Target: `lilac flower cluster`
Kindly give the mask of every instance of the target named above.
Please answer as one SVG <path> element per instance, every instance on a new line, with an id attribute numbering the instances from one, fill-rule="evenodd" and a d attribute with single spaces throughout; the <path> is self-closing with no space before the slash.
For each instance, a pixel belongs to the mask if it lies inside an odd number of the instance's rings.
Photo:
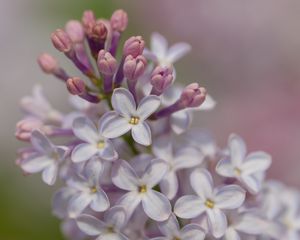
<path id="1" fill-rule="evenodd" d="M 20 149 L 17 163 L 26 175 L 41 172 L 43 181 L 49 185 L 54 185 L 58 178 L 60 188 L 55 194 L 53 200 L 53 213 L 63 221 L 63 233 L 70 239 L 123 240 L 127 239 L 178 240 L 223 239 L 229 240 L 280 239 L 300 239 L 299 192 L 274 181 L 265 181 L 265 173 L 271 164 L 271 156 L 261 151 L 247 153 L 244 141 L 233 133 L 229 138 L 227 147 L 219 148 L 207 132 L 189 128 L 194 112 L 214 109 L 215 102 L 197 82 L 184 87 L 175 82 L 176 74 L 173 64 L 191 50 L 187 43 L 177 43 L 170 47 L 164 37 L 157 33 L 152 34 L 150 49 L 146 48 L 142 36 L 129 37 L 121 46 L 121 37 L 127 26 L 128 20 L 126 12 L 117 9 L 109 19 L 96 19 L 92 11 L 85 11 L 81 21 L 70 20 L 63 29 L 57 30 L 50 36 L 54 47 L 68 58 L 82 74 L 78 76 L 70 76 L 59 64 L 56 59 L 48 54 L 42 54 L 37 61 L 43 71 L 60 79 L 70 94 L 71 112 L 66 114 L 53 108 L 44 95 L 40 86 L 35 87 L 31 96 L 24 97 L 20 103 L 25 116 L 17 125 L 16 137 L 21 141 L 30 142 L 31 146 Z M 116 56 L 118 48 L 122 52 L 119 62 Z"/>

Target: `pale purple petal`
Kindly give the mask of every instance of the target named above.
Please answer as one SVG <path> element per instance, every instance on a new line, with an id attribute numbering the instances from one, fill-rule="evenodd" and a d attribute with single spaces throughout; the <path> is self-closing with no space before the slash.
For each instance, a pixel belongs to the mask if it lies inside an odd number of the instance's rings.
<path id="1" fill-rule="evenodd" d="M 231 227 L 227 229 L 225 234 L 224 236 L 224 240 L 241 240 L 240 236 L 239 235 L 235 229 Z"/>
<path id="2" fill-rule="evenodd" d="M 182 230 L 181 229 L 181 234 L 180 236 L 182 240 L 203 240 L 205 238 L 205 234 L 203 230 L 199 225 L 195 224 L 187 224 L 189 225 L 184 226 Z"/>
<path id="3" fill-rule="evenodd" d="M 119 88 L 114 90 L 111 101 L 112 101 L 112 105 L 115 111 L 119 114 L 126 118 L 128 118 L 130 119 L 131 117 L 136 115 L 136 104 L 133 96 L 127 89 L 123 88 Z"/>
<path id="4" fill-rule="evenodd" d="M 270 167 L 271 163 L 271 156 L 268 154 L 264 152 L 252 152 L 254 153 L 250 153 L 245 160 L 241 168 L 243 174 L 247 175 L 252 174 L 258 172 L 262 172 L 266 170 Z"/>
<path id="5" fill-rule="evenodd" d="M 190 147 L 186 147 L 177 152 L 175 157 L 174 158 L 174 166 L 176 170 L 180 169 L 191 168 L 201 164 L 203 162 L 204 158 L 204 157 L 197 149 Z"/>
<path id="6" fill-rule="evenodd" d="M 143 122 L 137 125 L 134 125 L 132 128 L 132 136 L 134 140 L 138 143 L 142 145 L 147 146 L 151 145 L 152 141 L 151 136 L 151 130 L 149 126 L 146 122 Z"/>
<path id="7" fill-rule="evenodd" d="M 231 162 L 230 159 L 226 158 L 224 158 L 219 161 L 216 167 L 216 172 L 220 175 L 226 177 L 235 177 L 235 172 Z"/>
<path id="8" fill-rule="evenodd" d="M 99 159 L 95 157 L 96 158 L 94 158 L 87 162 L 88 163 L 84 166 L 83 173 L 85 177 L 85 178 L 89 180 L 89 182 L 93 182 L 96 187 L 98 185 L 98 181 L 100 176 L 103 172 L 104 168 L 103 164 Z"/>
<path id="9" fill-rule="evenodd" d="M 55 148 L 51 142 L 49 140 L 43 133 L 38 130 L 34 130 L 31 134 L 31 142 L 33 146 L 39 153 L 49 155 L 54 152 Z"/>
<path id="10" fill-rule="evenodd" d="M 165 221 L 159 223 L 158 226 L 160 231 L 164 236 L 171 237 L 175 235 L 175 236 L 179 236 L 179 231 L 180 229 L 179 224 L 175 215 L 172 213 L 169 218 Z"/>
<path id="11" fill-rule="evenodd" d="M 124 195 L 117 201 L 116 205 L 120 205 L 121 206 L 126 210 L 127 218 L 128 219 L 130 218 L 134 211 L 140 203 L 142 199 L 141 200 L 141 195 L 136 191 L 132 191 L 134 192 L 129 192 Z"/>
<path id="12" fill-rule="evenodd" d="M 54 215 L 60 218 L 64 218 L 67 217 L 67 209 L 68 203 L 71 197 L 74 195 L 75 191 L 73 188 L 70 188 L 64 187 L 62 188 L 54 194 L 54 195 L 52 203 L 52 211 Z"/>
<path id="13" fill-rule="evenodd" d="M 150 95 L 145 97 L 144 97 L 139 104 L 138 108 L 137 109 L 137 114 L 140 118 L 141 122 L 142 121 L 146 119 L 159 108 L 161 102 L 159 97 L 158 96 Z"/>
<path id="14" fill-rule="evenodd" d="M 196 217 L 202 214 L 205 210 L 205 206 L 203 200 L 197 196 L 191 195 L 187 195 L 178 199 L 174 207 L 174 212 L 178 217 L 186 219 L 191 219 Z"/>
<path id="15" fill-rule="evenodd" d="M 102 122 L 100 131 L 104 137 L 109 138 L 116 138 L 124 134 L 129 131 L 132 127 L 132 126 L 133 125 L 129 124 L 129 120 L 120 116 L 115 112 L 107 112 L 102 118 Z"/>
<path id="16" fill-rule="evenodd" d="M 138 178 L 138 177 L 135 172 L 132 168 L 127 162 L 123 160 L 118 160 L 120 161 L 115 162 L 112 169 L 112 182 L 118 187 L 124 190 L 133 191 L 137 190 L 139 185 Z"/>
<path id="17" fill-rule="evenodd" d="M 77 145 L 73 150 L 71 156 L 72 161 L 76 163 L 77 163 L 89 160 L 92 157 L 98 152 L 98 150 L 95 144 L 85 143 L 84 143 Z"/>
<path id="18" fill-rule="evenodd" d="M 45 183 L 49 185 L 54 185 L 55 181 L 56 182 L 58 171 L 58 165 L 55 163 L 52 164 L 44 169 L 42 173 L 42 178 Z"/>
<path id="19" fill-rule="evenodd" d="M 147 185 L 148 188 L 151 188 L 158 184 L 162 179 L 165 175 L 168 169 L 168 165 L 164 161 L 156 159 L 154 160 L 152 160 L 148 165 L 141 179 L 142 183 Z"/>
<path id="20" fill-rule="evenodd" d="M 245 190 L 243 190 L 240 186 L 236 185 L 226 185 L 218 190 L 215 197 L 215 206 L 221 209 L 235 209 L 241 206 L 245 200 L 246 194 Z"/>
<path id="21" fill-rule="evenodd" d="M 171 63 L 175 63 L 177 61 L 185 55 L 191 50 L 191 46 L 188 44 L 183 42 L 181 43 L 177 43 L 171 46 L 168 51 L 167 54 L 167 61 Z"/>
<path id="22" fill-rule="evenodd" d="M 154 238 L 149 239 L 151 240 L 170 240 L 170 238 L 166 237 L 156 237 Z"/>
<path id="23" fill-rule="evenodd" d="M 41 171 L 53 163 L 53 160 L 47 156 L 33 156 L 27 159 L 22 162 L 21 167 L 25 172 L 30 173 L 36 173 Z"/>
<path id="24" fill-rule="evenodd" d="M 125 225 L 127 221 L 127 219 L 126 212 L 124 208 L 120 206 L 114 206 L 107 211 L 104 216 L 105 221 L 108 225 L 112 225 L 113 226 L 117 229 L 119 230 L 123 228 Z"/>
<path id="25" fill-rule="evenodd" d="M 227 220 L 225 214 L 220 210 L 216 208 L 212 208 L 214 209 L 207 209 L 207 211 L 209 226 L 214 237 L 218 238 L 222 237 L 225 233 L 227 226 Z"/>
<path id="26" fill-rule="evenodd" d="M 193 189 L 201 199 L 205 200 L 204 201 L 209 198 L 210 199 L 212 198 L 213 192 L 213 180 L 211 174 L 205 169 L 195 169 L 190 176 L 190 179 L 191 185 Z"/>
<path id="27" fill-rule="evenodd" d="M 242 164 L 245 158 L 246 154 L 246 146 L 243 140 L 238 136 L 234 134 L 231 134 L 229 138 L 229 147 L 231 159 L 232 163 L 234 167 L 240 167 Z"/>
<path id="28" fill-rule="evenodd" d="M 93 216 L 84 214 L 81 214 L 76 220 L 77 225 L 82 232 L 90 236 L 96 236 L 101 234 L 105 229 L 105 224 L 101 221 Z"/>
<path id="29" fill-rule="evenodd" d="M 100 137 L 99 136 L 98 131 L 93 122 L 87 118 L 85 117 L 78 117 L 80 118 L 76 118 L 73 123 L 73 131 L 76 137 L 86 142 L 91 143 L 96 143 L 98 142 Z"/>
<path id="30" fill-rule="evenodd" d="M 106 140 L 104 149 L 99 150 L 99 156 L 103 159 L 109 161 L 113 161 L 117 159 L 118 157 L 118 153 L 116 152 L 112 143 L 110 140 Z"/>
<path id="31" fill-rule="evenodd" d="M 182 110 L 172 114 L 170 118 L 170 123 L 173 131 L 177 134 L 181 134 L 185 132 L 190 126 L 192 122 L 192 117 L 190 112 L 186 110 Z"/>
<path id="32" fill-rule="evenodd" d="M 260 191 L 262 182 L 257 178 L 253 175 L 244 175 L 242 174 L 239 178 L 240 180 L 245 186 L 252 194 L 256 194 Z"/>
<path id="33" fill-rule="evenodd" d="M 70 199 L 70 200 L 68 208 L 69 216 L 72 218 L 74 218 L 80 215 L 85 208 L 91 203 L 92 199 L 90 195 L 86 193 L 79 193 L 75 195 Z"/>
<path id="34" fill-rule="evenodd" d="M 169 201 L 162 193 L 148 189 L 146 193 L 142 195 L 142 205 L 144 210 L 148 217 L 156 221 L 163 221 L 167 220 L 171 213 L 171 205 Z"/>
<path id="35" fill-rule="evenodd" d="M 161 192 L 166 195 L 167 198 L 171 200 L 176 196 L 178 189 L 178 180 L 175 172 L 173 171 L 169 171 L 164 177 L 160 183 Z"/>
<path id="36" fill-rule="evenodd" d="M 170 136 L 166 134 L 155 139 L 155 142 L 153 142 L 152 149 L 152 151 L 156 157 L 157 157 L 168 162 L 172 160 L 173 158 L 173 149 Z"/>
<path id="37" fill-rule="evenodd" d="M 95 240 L 129 240 L 126 236 L 120 233 L 105 233 L 101 235 Z"/>
<path id="38" fill-rule="evenodd" d="M 245 214 L 245 215 L 241 217 L 239 222 L 234 225 L 235 229 L 243 233 L 245 233 L 255 235 L 263 234 L 265 232 L 266 228 L 266 221 L 263 220 L 256 216 L 250 215 Z"/>
<path id="39" fill-rule="evenodd" d="M 109 200 L 106 194 L 102 189 L 98 189 L 97 191 L 92 198 L 94 198 L 93 199 L 90 206 L 94 211 L 98 212 L 102 212 L 107 210 L 110 206 Z"/>
<path id="40" fill-rule="evenodd" d="M 167 40 L 161 34 L 157 33 L 152 33 L 151 38 L 151 50 L 158 58 L 159 59 L 165 58 L 166 54 L 167 54 L 168 46 Z"/>

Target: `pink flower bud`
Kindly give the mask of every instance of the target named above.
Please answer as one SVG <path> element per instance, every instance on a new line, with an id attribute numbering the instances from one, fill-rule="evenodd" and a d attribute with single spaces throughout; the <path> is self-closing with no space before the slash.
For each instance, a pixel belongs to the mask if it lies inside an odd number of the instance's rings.
<path id="1" fill-rule="evenodd" d="M 93 27 L 96 23 L 96 19 L 94 14 L 93 11 L 89 10 L 88 10 L 83 13 L 82 21 L 83 27 L 85 31 L 87 34 L 91 34 Z"/>
<path id="2" fill-rule="evenodd" d="M 53 44 L 56 49 L 62 52 L 70 52 L 72 48 L 72 41 L 66 32 L 61 29 L 57 29 L 56 31 L 51 34 L 51 39 Z"/>
<path id="3" fill-rule="evenodd" d="M 112 28 L 115 31 L 122 32 L 127 28 L 128 22 L 128 18 L 127 14 L 124 10 L 120 9 L 118 10 L 117 10 L 113 13 L 111 18 L 110 21 Z"/>
<path id="4" fill-rule="evenodd" d="M 40 129 L 43 125 L 42 121 L 38 119 L 32 118 L 27 118 L 18 122 L 16 126 L 16 132 L 15 134 L 16 138 L 22 141 L 29 141 L 31 137 L 31 132 L 36 129 Z"/>
<path id="5" fill-rule="evenodd" d="M 183 91 L 179 100 L 181 104 L 185 107 L 199 107 L 204 101 L 206 97 L 206 89 L 201 87 L 200 88 L 198 83 L 193 83 L 186 86 L 186 87 Z"/>
<path id="6" fill-rule="evenodd" d="M 85 91 L 86 93 L 85 84 L 83 80 L 77 77 L 72 77 L 74 78 L 69 78 L 66 83 L 67 84 L 67 88 L 69 92 L 73 95 L 81 95 L 85 93 Z"/>
<path id="7" fill-rule="evenodd" d="M 140 55 L 135 58 L 133 56 L 129 55 L 128 55 L 125 60 L 123 68 L 124 74 L 125 77 L 129 80 L 136 80 L 144 73 L 147 63 L 147 61 L 144 56 Z"/>
<path id="8" fill-rule="evenodd" d="M 141 36 L 135 36 L 131 37 L 125 42 L 123 50 L 123 54 L 124 56 L 133 55 L 131 56 L 135 58 L 139 55 L 142 55 L 145 45 L 145 43 Z"/>
<path id="9" fill-rule="evenodd" d="M 115 74 L 116 71 L 118 66 L 117 60 L 108 52 L 104 50 L 101 50 L 98 55 L 98 60 L 97 60 L 99 71 L 105 75 L 111 76 L 111 75 Z"/>
<path id="10" fill-rule="evenodd" d="M 159 66 L 154 69 L 154 70 L 151 77 L 151 83 L 155 91 L 155 92 L 160 94 L 164 92 L 172 83 L 173 81 L 173 68 L 169 67 L 163 67 Z"/>
<path id="11" fill-rule="evenodd" d="M 80 22 L 76 20 L 72 20 L 68 21 L 65 28 L 66 32 L 69 36 L 73 43 L 82 43 L 84 40 L 85 35 L 83 27 L 81 23 L 82 22 Z"/>
<path id="12" fill-rule="evenodd" d="M 38 63 L 41 68 L 45 73 L 50 74 L 54 73 L 57 68 L 58 70 L 58 63 L 56 59 L 50 55 L 46 53 L 42 54 L 38 57 Z"/>
<path id="13" fill-rule="evenodd" d="M 105 25 L 102 21 L 97 21 L 97 23 L 93 26 L 92 31 L 90 35 L 92 38 L 103 41 L 104 40 L 107 38 L 108 31 Z"/>

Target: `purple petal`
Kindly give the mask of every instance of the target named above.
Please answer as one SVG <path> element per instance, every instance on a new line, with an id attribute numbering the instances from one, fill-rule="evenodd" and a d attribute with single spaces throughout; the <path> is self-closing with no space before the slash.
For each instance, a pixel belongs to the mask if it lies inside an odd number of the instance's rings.
<path id="1" fill-rule="evenodd" d="M 147 146 L 151 145 L 152 141 L 151 136 L 151 130 L 149 126 L 146 122 L 143 122 L 139 124 L 132 127 L 132 136 L 134 140 L 138 143 L 142 145 Z"/>
<path id="2" fill-rule="evenodd" d="M 112 101 L 112 105 L 115 111 L 119 114 L 126 118 L 128 118 L 130 119 L 131 117 L 136 115 L 136 104 L 134 98 L 130 92 L 127 89 L 123 88 L 119 88 L 114 90 L 111 101 Z"/>

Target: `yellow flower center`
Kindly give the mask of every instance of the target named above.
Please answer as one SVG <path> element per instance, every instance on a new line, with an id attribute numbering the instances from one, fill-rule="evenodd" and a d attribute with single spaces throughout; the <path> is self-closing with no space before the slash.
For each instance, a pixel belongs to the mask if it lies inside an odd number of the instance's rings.
<path id="1" fill-rule="evenodd" d="M 96 193 L 97 192 L 97 188 L 95 186 L 90 188 L 91 193 Z"/>
<path id="2" fill-rule="evenodd" d="M 234 173 L 238 176 L 240 176 L 242 172 L 240 169 L 236 167 L 235 169 L 234 167 Z"/>
<path id="3" fill-rule="evenodd" d="M 175 240 L 180 240 L 182 239 L 176 236 L 172 239 Z"/>
<path id="4" fill-rule="evenodd" d="M 206 207 L 210 208 L 210 209 L 214 208 L 215 203 L 211 200 L 209 199 L 207 199 L 205 203 Z"/>
<path id="5" fill-rule="evenodd" d="M 58 153 L 57 152 L 53 152 L 52 154 L 51 152 L 51 158 L 55 160 L 59 160 L 60 157 Z"/>
<path id="6" fill-rule="evenodd" d="M 139 123 L 140 119 L 139 117 L 131 117 L 131 120 L 130 118 L 129 123 L 133 125 L 137 125 Z"/>
<path id="7" fill-rule="evenodd" d="M 145 193 L 147 190 L 147 186 L 145 185 L 143 185 L 139 187 L 139 192 L 141 193 Z"/>
<path id="8" fill-rule="evenodd" d="M 97 145 L 98 150 L 99 149 L 103 149 L 105 146 L 105 142 L 102 140 L 98 142 Z"/>
<path id="9" fill-rule="evenodd" d="M 110 233 L 115 233 L 114 227 L 113 226 L 109 226 L 107 229 L 107 232 Z"/>

